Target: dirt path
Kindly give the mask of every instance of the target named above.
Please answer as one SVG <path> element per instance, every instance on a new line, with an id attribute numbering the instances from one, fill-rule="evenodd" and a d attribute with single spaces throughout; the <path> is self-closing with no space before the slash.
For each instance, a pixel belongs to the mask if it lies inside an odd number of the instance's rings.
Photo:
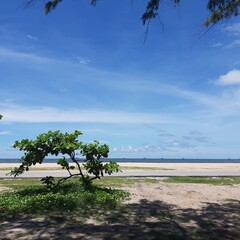
<path id="1" fill-rule="evenodd" d="M 156 184 L 148 184 L 148 185 L 140 183 L 130 187 L 125 187 L 124 189 L 131 192 L 132 196 L 128 203 L 137 203 L 142 199 L 146 199 L 150 201 L 161 201 L 165 202 L 169 204 L 176 205 L 176 207 L 185 208 L 192 208 L 196 209 L 202 207 L 206 204 L 211 203 L 223 203 L 230 200 L 240 200 L 240 185 L 231 186 L 231 185 L 220 186 L 216 186 L 207 184 L 186 184 L 168 183 L 160 182 Z"/>

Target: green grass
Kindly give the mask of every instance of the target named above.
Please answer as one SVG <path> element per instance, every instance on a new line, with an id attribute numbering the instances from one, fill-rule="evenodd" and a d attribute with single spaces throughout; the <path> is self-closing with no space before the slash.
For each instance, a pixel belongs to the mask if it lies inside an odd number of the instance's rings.
<path id="1" fill-rule="evenodd" d="M 227 185 L 240 184 L 240 177 L 170 177 L 163 180 L 162 180 L 163 182 L 174 183 L 190 183 L 203 184 L 222 185 Z"/>
<path id="2" fill-rule="evenodd" d="M 158 183 L 159 179 L 150 178 L 130 177 L 121 177 L 107 176 L 99 180 L 95 180 L 94 183 L 96 186 L 109 187 L 119 187 L 127 185 L 132 185 L 138 183 Z M 0 179 L 0 186 L 13 188 L 14 189 L 19 189 L 26 186 L 38 185 L 42 185 L 39 179 L 27 178 L 13 178 L 11 179 Z M 76 180 L 77 179 L 72 179 L 74 180 L 69 180 L 75 182 Z M 56 180 L 58 179 L 57 177 Z"/>
<path id="3" fill-rule="evenodd" d="M 99 186 L 116 187 L 121 187 L 127 185 L 133 185 L 137 183 L 158 183 L 159 181 L 159 179 L 150 178 L 140 177 L 118 177 L 109 176 L 105 177 L 100 180 L 96 180 L 95 183 L 95 184 Z"/>
<path id="4" fill-rule="evenodd" d="M 18 189 L 29 186 L 41 185 L 40 179 L 23 178 L 8 178 L 4 179 L 0 179 L 0 186 L 7 187 L 15 189 Z"/>
<path id="5" fill-rule="evenodd" d="M 87 213 L 88 217 L 92 210 L 97 212 L 113 209 L 124 199 L 129 195 L 127 192 L 120 190 L 116 190 L 94 186 L 86 190 L 80 182 L 71 182 L 63 184 L 58 188 L 50 191 L 45 186 L 37 184 L 33 185 L 29 185 L 29 181 L 25 183 L 28 186 L 18 185 L 19 189 L 12 192 L 4 192 L 0 194 L 0 204 L 1 218 L 4 219 L 10 216 L 15 216 L 33 214 L 39 214 L 44 215 L 55 214 L 74 213 L 74 214 L 78 213 L 83 216 Z"/>
<path id="6" fill-rule="evenodd" d="M 96 186 L 103 187 L 121 187 L 127 185 L 133 185 L 137 183 L 157 183 L 161 182 L 176 183 L 193 183 L 204 184 L 223 185 L 227 185 L 240 184 L 240 177 L 171 177 L 159 179 L 159 178 L 136 177 L 121 177 L 107 176 L 99 180 L 95 180 L 94 183 Z M 0 186 L 7 187 L 15 189 L 20 189 L 27 186 L 33 186 L 31 185 L 37 186 L 42 185 L 39 179 L 23 178 L 15 178 L 13 179 L 0 179 Z M 77 180 L 75 179 L 70 181 L 73 182 Z"/>

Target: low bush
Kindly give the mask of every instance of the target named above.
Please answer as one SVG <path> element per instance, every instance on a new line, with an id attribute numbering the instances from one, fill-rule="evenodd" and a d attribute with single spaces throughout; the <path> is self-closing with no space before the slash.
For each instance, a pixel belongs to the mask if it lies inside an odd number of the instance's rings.
<path id="1" fill-rule="evenodd" d="M 2 193 L 0 196 L 0 206 L 1 218 L 4 219 L 10 217 L 23 216 L 27 214 L 34 214 L 47 215 L 55 213 L 59 214 L 84 212 L 88 211 L 89 215 L 93 210 L 99 212 L 113 209 L 124 199 L 130 194 L 121 190 L 110 189 L 93 186 L 88 189 L 84 188 L 83 184 L 79 183 L 80 184 L 73 183 L 64 184 L 58 188 L 50 191 L 44 186 L 27 186 L 22 189 L 13 191 L 14 192 Z"/>

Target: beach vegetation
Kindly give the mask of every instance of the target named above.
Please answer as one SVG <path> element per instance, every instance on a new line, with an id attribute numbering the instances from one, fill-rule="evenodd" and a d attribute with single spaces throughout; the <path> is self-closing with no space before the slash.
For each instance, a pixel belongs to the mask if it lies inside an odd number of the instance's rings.
<path id="1" fill-rule="evenodd" d="M 96 180 L 93 185 L 99 187 L 107 188 L 118 187 L 122 187 L 136 184 L 141 183 L 151 184 L 152 183 L 159 183 L 159 178 L 139 177 L 124 177 L 110 176 L 106 176 L 100 180 Z M 0 179 L 0 187 L 5 187 L 10 188 L 14 190 L 22 189 L 29 186 L 40 186 L 42 185 L 38 178 L 7 178 L 5 179 Z M 71 178 L 68 182 L 78 185 L 79 181 L 76 177 L 75 178 Z M 56 182 L 57 181 L 61 178 L 56 178 Z"/>
<path id="2" fill-rule="evenodd" d="M 50 214 L 64 215 L 68 214 L 69 215 L 73 214 L 87 217 L 91 215 L 91 213 L 95 212 L 95 218 L 98 213 L 113 209 L 124 199 L 129 196 L 128 192 L 121 190 L 115 190 L 102 187 L 93 186 L 86 190 L 84 185 L 78 181 L 65 183 L 58 187 L 51 190 L 51 191 L 43 186 L 38 184 L 34 185 L 28 185 L 12 191 L 0 193 L 0 207 L 2 220 L 11 217 L 21 217 L 25 215 L 39 215 L 45 216 Z"/>
<path id="3" fill-rule="evenodd" d="M 103 163 L 103 159 L 108 157 L 109 147 L 105 144 L 101 144 L 97 141 L 85 144 L 77 139 L 82 133 L 77 130 L 72 133 L 62 133 L 59 131 L 51 131 L 41 134 L 34 140 L 24 139 L 20 141 L 16 141 L 13 147 L 25 152 L 20 161 L 21 165 L 19 167 L 15 167 L 9 174 L 15 177 L 20 175 L 27 171 L 29 171 L 32 166 L 43 163 L 45 158 L 51 155 L 60 156 L 57 163 L 59 165 L 68 172 L 68 176 L 61 178 L 56 181 L 54 177 L 50 176 L 41 179 L 42 183 L 46 185 L 49 189 L 59 185 L 65 181 L 73 177 L 78 177 L 86 187 L 90 186 L 92 181 L 95 179 L 101 179 L 106 174 L 110 175 L 114 172 L 119 172 L 119 166 L 116 162 L 110 161 L 106 163 Z M 82 155 L 85 159 L 81 165 L 76 156 L 77 153 Z M 75 164 L 75 166 L 69 164 L 69 161 Z"/>
<path id="4" fill-rule="evenodd" d="M 213 177 L 157 177 L 125 177 L 111 176 L 107 176 L 99 180 L 94 181 L 94 185 L 100 187 L 109 187 L 107 188 L 116 187 L 122 187 L 141 183 L 148 184 L 153 184 L 162 182 L 173 183 L 189 183 L 219 185 L 231 185 L 240 184 L 240 177 L 217 177 L 219 178 Z M 41 183 L 38 178 L 7 178 L 5 179 L 0 179 L 0 187 L 6 187 L 15 190 L 21 189 L 32 185 L 40 187 Z M 69 182 L 78 184 L 79 180 L 77 178 L 73 178 L 68 181 Z M 56 178 L 57 182 L 60 178 Z"/>

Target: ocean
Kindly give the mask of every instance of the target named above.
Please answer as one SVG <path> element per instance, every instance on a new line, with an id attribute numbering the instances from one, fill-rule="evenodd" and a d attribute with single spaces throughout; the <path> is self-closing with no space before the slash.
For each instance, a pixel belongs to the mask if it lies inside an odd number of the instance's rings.
<path id="1" fill-rule="evenodd" d="M 106 161 L 112 160 L 116 162 L 130 162 L 135 163 L 133 162 L 150 163 L 240 163 L 240 159 L 229 159 L 231 158 L 225 159 L 196 159 L 180 158 L 182 159 L 174 158 L 109 158 L 106 160 L 107 159 L 103 159 L 103 162 L 108 162 Z M 8 158 L 10 159 L 4 158 L 0 158 L 0 163 L 19 163 L 20 159 L 18 158 Z M 56 163 L 58 159 L 59 158 L 47 158 L 43 161 L 46 163 Z M 85 159 L 78 159 L 79 162 L 81 162 Z"/>

